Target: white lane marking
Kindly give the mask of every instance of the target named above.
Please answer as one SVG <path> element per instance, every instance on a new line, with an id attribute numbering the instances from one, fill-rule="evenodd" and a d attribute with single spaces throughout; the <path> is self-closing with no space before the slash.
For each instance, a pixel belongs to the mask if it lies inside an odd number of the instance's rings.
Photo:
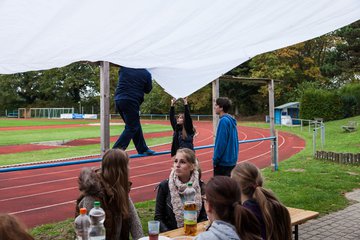
<path id="1" fill-rule="evenodd" d="M 43 195 L 50 194 L 58 192 L 70 190 L 77 189 L 77 187 L 70 187 L 68 188 L 60 189 L 51 191 L 43 192 L 35 194 L 25 195 L 17 197 L 9 198 L 5 199 L 1 199 L 0 202 L 2 202 L 16 200 L 20 199 L 33 197 Z"/>
<path id="2" fill-rule="evenodd" d="M 41 182 L 29 184 L 13 186 L 12 187 L 0 188 L 0 191 L 12 189 L 26 187 L 38 185 L 51 183 L 64 181 L 77 179 L 77 177 L 69 177 L 71 178 L 66 178 L 54 180 Z"/>
<path id="3" fill-rule="evenodd" d="M 77 202 L 75 200 L 69 201 L 55 204 L 43 206 L 41 207 L 28 209 L 20 211 L 8 213 L 13 215 L 17 214 L 24 213 L 32 211 L 40 210 L 53 207 L 64 205 L 72 203 L 73 204 Z"/>

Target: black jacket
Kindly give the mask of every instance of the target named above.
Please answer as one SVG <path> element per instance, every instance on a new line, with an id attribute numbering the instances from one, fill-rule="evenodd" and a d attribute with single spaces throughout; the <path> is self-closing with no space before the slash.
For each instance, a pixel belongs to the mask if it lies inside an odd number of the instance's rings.
<path id="1" fill-rule="evenodd" d="M 145 69 L 138 69 L 122 67 L 119 71 L 119 78 L 117 87 L 115 93 L 115 100 L 123 100 L 125 99 L 136 102 L 140 105 L 144 100 L 144 93 L 149 93 L 152 89 L 152 78 L 150 73 Z"/>
<path id="2" fill-rule="evenodd" d="M 158 191 L 156 201 L 155 218 L 153 219 L 160 221 L 160 232 L 171 231 L 169 230 L 178 229 L 177 224 L 173 210 L 171 202 L 171 197 L 168 183 L 168 179 L 161 182 L 158 187 Z M 197 221 L 199 222 L 206 221 L 207 217 L 203 202 Z M 203 196 L 205 193 L 205 186 L 204 182 L 200 181 L 201 193 Z"/>
<path id="3" fill-rule="evenodd" d="M 170 120 L 174 133 L 173 132 L 173 137 L 171 149 L 171 156 L 172 156 L 176 155 L 176 151 L 180 148 L 188 148 L 194 150 L 193 139 L 195 134 L 193 125 L 188 105 L 184 105 L 184 122 L 183 126 L 177 124 L 176 118 L 175 115 L 175 109 L 173 105 L 170 109 Z M 182 131 L 184 125 L 187 135 L 187 136 L 184 140 L 182 137 Z"/>

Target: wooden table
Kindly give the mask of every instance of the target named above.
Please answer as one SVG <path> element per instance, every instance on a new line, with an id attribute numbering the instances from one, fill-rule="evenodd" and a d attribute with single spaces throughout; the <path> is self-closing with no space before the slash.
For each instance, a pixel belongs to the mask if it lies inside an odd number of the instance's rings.
<path id="1" fill-rule="evenodd" d="M 292 227 L 293 225 L 294 227 L 294 231 L 293 231 L 295 238 L 295 240 L 298 240 L 298 225 L 302 224 L 311 219 L 317 218 L 316 217 L 320 214 L 317 212 L 300 209 L 287 207 L 288 210 L 290 214 Z M 177 229 L 162 233 L 160 235 L 172 238 L 185 235 L 184 230 L 183 228 L 179 228 Z M 201 232 L 205 231 L 205 227 L 208 223 L 208 221 L 206 221 L 197 224 L 197 234 L 201 233 Z"/>

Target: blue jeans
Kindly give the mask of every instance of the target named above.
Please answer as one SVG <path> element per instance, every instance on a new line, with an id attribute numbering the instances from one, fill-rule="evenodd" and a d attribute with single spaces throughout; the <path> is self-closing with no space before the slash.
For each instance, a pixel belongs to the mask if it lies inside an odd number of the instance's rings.
<path id="1" fill-rule="evenodd" d="M 124 99 L 115 101 L 117 111 L 118 111 L 122 118 L 125 123 L 125 128 L 124 130 L 112 148 L 120 148 L 124 150 L 127 148 L 132 138 L 136 149 L 138 153 L 142 153 L 148 150 L 143 134 L 142 129 L 140 122 L 139 110 L 140 108 L 139 104 L 135 101 L 126 100 Z"/>

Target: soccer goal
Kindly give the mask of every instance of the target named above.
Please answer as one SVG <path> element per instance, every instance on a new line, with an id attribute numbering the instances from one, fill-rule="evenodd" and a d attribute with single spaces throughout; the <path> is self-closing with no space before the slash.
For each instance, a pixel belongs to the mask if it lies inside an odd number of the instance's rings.
<path id="1" fill-rule="evenodd" d="M 60 118 L 61 114 L 73 114 L 74 112 L 74 108 L 30 108 L 28 111 L 28 117 L 33 118 L 47 118 L 49 119 Z"/>

